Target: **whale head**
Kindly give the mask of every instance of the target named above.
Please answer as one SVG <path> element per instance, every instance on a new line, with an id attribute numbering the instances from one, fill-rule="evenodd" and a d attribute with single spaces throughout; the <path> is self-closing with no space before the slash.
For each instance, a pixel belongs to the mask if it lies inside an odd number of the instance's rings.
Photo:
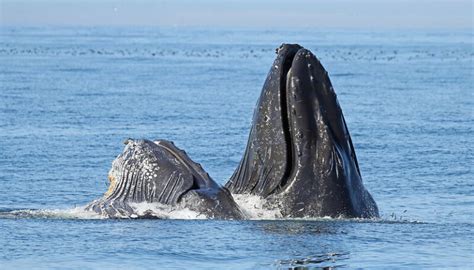
<path id="1" fill-rule="evenodd" d="M 254 112 L 252 125 L 245 153 L 238 167 L 226 185 L 232 193 L 258 195 L 280 205 L 283 215 L 288 217 L 319 216 L 378 217 L 378 210 L 374 200 L 363 186 L 360 171 L 351 138 L 341 109 L 327 73 L 318 59 L 308 50 L 293 44 L 284 44 L 277 49 L 277 55 L 265 82 Z"/>
<path id="2" fill-rule="evenodd" d="M 209 218 L 216 218 L 235 219 L 242 218 L 242 214 L 228 190 L 218 185 L 203 169 L 200 164 L 193 162 L 185 152 L 177 148 L 172 142 L 164 140 L 151 141 L 127 139 L 124 150 L 113 162 L 108 176 L 110 183 L 107 191 L 102 198 L 93 202 L 86 208 L 111 217 L 128 216 L 136 214 L 131 205 L 139 203 L 158 203 L 162 205 L 185 208 L 198 212 Z"/>

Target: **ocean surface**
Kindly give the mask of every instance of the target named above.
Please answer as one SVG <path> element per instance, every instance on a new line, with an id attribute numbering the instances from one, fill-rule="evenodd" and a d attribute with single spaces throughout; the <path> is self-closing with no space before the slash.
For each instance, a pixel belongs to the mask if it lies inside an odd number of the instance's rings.
<path id="1" fill-rule="evenodd" d="M 48 28 L 0 27 L 0 269 L 135 269 L 318 269 L 326 267 L 340 268 L 474 268 L 474 260 L 473 85 L 473 35 L 472 31 L 360 31 L 295 29 L 279 30 L 172 28 Z M 102 219 L 81 210 L 82 206 L 102 195 L 107 189 L 107 176 L 112 160 L 122 151 L 125 138 L 169 139 L 183 149 L 219 183 L 224 184 L 236 168 L 245 148 L 254 107 L 267 73 L 275 57 L 275 50 L 282 42 L 299 43 L 313 51 L 328 71 L 343 110 L 357 154 L 364 183 L 378 204 L 382 217 L 376 220 L 328 219 L 273 220 L 264 216 L 260 220 L 240 221 L 199 220 L 181 216 L 166 220 Z"/>

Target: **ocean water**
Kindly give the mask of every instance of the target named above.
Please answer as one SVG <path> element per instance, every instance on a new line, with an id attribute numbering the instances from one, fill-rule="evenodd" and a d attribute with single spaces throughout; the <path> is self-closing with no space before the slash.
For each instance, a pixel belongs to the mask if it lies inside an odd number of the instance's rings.
<path id="1" fill-rule="evenodd" d="M 172 28 L 51 28 L 1 27 L 0 32 L 0 269 L 50 269 L 61 268 L 84 269 L 287 269 L 358 268 L 474 268 L 474 255 L 473 106 L 473 35 L 472 31 L 363 31 L 300 29 L 276 30 Z M 324 219 L 274 220 L 262 216 L 261 220 L 239 221 L 200 220 L 184 215 L 168 220 L 118 220 L 100 219 L 79 209 L 100 196 L 107 190 L 107 174 L 113 159 L 122 151 L 125 138 L 170 139 L 182 148 L 220 184 L 224 184 L 238 164 L 245 148 L 254 107 L 267 73 L 275 56 L 274 49 L 284 42 L 301 44 L 315 53 L 328 71 L 343 110 L 356 150 L 364 182 L 378 204 L 382 217 L 377 220 Z"/>

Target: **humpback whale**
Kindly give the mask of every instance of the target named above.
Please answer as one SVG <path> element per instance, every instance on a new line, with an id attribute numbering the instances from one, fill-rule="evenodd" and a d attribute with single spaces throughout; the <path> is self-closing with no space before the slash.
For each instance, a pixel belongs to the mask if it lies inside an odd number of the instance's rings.
<path id="1" fill-rule="evenodd" d="M 365 218 L 378 217 L 378 209 L 372 197 L 363 185 L 354 147 L 339 103 L 326 71 L 320 62 L 310 51 L 295 44 L 283 44 L 277 51 L 277 57 L 272 66 L 265 82 L 255 110 L 247 146 L 241 162 L 225 186 L 234 194 L 254 194 L 266 199 L 270 205 L 278 205 L 283 217 L 358 217 Z"/>
<path id="2" fill-rule="evenodd" d="M 208 218 L 225 219 L 243 219 L 244 216 L 227 189 L 220 186 L 204 171 L 200 164 L 193 162 L 185 152 L 177 148 L 172 142 L 164 140 L 151 141 L 147 140 L 138 140 L 126 139 L 125 144 L 125 150 L 112 162 L 112 168 L 109 173 L 109 188 L 102 198 L 94 201 L 87 206 L 85 210 L 90 210 L 107 217 L 115 218 L 130 217 L 149 218 L 158 217 L 152 211 L 138 212 L 136 205 L 142 203 L 154 203 L 169 207 L 170 210 L 188 209 L 203 215 Z"/>
<path id="3" fill-rule="evenodd" d="M 234 200 L 232 194 L 247 194 L 260 197 L 265 202 L 265 209 L 279 209 L 283 218 L 320 217 L 342 217 L 371 218 L 379 216 L 377 205 L 363 184 L 353 144 L 339 103 L 326 71 L 318 59 L 308 50 L 296 44 L 284 44 L 277 49 L 277 56 L 266 79 L 255 109 L 248 142 L 239 165 L 224 187 L 215 183 L 199 164 L 192 161 L 188 155 L 169 141 L 163 140 L 154 141 L 129 139 L 125 141 L 125 150 L 113 161 L 109 176 L 109 188 L 103 197 L 89 204 L 86 209 L 111 218 L 125 217 L 160 218 L 152 211 L 138 212 L 136 205 L 142 203 L 158 204 L 176 209 L 189 209 L 210 218 L 225 219 L 243 219 L 247 218 Z"/>

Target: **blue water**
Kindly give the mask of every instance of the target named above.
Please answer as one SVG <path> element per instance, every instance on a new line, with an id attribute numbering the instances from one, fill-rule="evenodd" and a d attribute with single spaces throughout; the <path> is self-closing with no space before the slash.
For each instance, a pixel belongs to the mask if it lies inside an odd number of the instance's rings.
<path id="1" fill-rule="evenodd" d="M 473 33 L 469 31 L 392 31 L 386 32 L 296 29 L 290 30 L 251 30 L 171 28 L 16 28 L 2 27 L 0 31 L 0 269 L 56 268 L 123 269 L 139 268 L 188 269 L 192 268 L 219 269 L 317 269 L 321 267 L 376 268 L 474 268 L 474 253 L 473 108 Z M 70 210 L 101 196 L 107 188 L 107 173 L 114 158 L 122 151 L 124 138 L 170 139 L 202 165 L 218 183 L 225 183 L 239 162 L 247 140 L 253 109 L 268 71 L 275 56 L 274 51 L 282 42 L 299 43 L 313 51 L 327 68 L 342 107 L 355 147 L 365 185 L 376 200 L 382 215 L 381 220 L 264 220 L 242 221 L 190 220 L 125 220 L 89 219 Z"/>

